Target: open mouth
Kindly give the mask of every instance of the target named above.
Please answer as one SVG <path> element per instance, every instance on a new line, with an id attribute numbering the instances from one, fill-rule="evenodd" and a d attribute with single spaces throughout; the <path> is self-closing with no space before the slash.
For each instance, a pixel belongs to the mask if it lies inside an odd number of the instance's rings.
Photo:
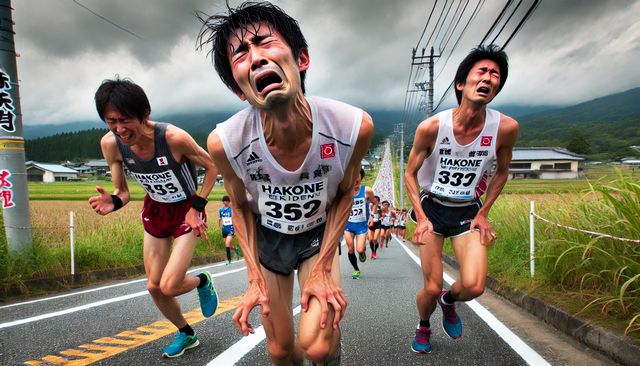
<path id="1" fill-rule="evenodd" d="M 270 70 L 262 73 L 257 76 L 255 80 L 256 88 L 258 92 L 263 95 L 267 94 L 269 92 L 274 89 L 279 88 L 283 83 L 283 81 L 279 74 L 274 71 Z"/>
<path id="2" fill-rule="evenodd" d="M 482 86 L 477 89 L 477 92 L 480 94 L 488 95 L 490 91 L 491 90 L 487 87 Z"/>

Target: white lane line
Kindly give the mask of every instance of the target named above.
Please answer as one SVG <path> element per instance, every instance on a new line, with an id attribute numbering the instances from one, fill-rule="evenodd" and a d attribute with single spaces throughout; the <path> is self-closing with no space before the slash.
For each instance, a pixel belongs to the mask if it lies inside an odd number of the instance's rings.
<path id="1" fill-rule="evenodd" d="M 126 282 L 110 285 L 100 287 L 92 289 L 59 295 L 38 299 L 20 302 L 8 305 L 0 306 L 0 310 L 1 309 L 19 306 L 63 298 L 73 296 L 94 292 L 108 289 L 132 284 L 146 281 L 148 279 L 144 278 L 142 279 L 134 280 Z M 209 265 L 201 267 L 198 267 L 188 271 L 187 273 L 191 273 L 203 270 L 204 269 L 222 266 L 226 264 L 226 262 L 220 262 L 219 264 Z M 217 275 L 213 274 L 214 278 Z"/>
<path id="2" fill-rule="evenodd" d="M 551 365 L 545 359 L 528 345 L 507 327 L 490 312 L 475 300 L 464 302 L 467 305 L 492 329 L 526 362 L 530 365 Z M 405 251 L 419 267 L 421 265 L 420 258 L 416 255 L 398 239 L 394 238 L 402 246 Z M 444 280 L 450 285 L 455 281 L 446 271 L 443 275 Z"/>
<path id="3" fill-rule="evenodd" d="M 239 361 L 254 348 L 266 338 L 263 326 L 259 327 L 254 329 L 255 333 L 241 339 L 208 363 L 207 366 L 226 366 L 233 365 Z M 294 317 L 299 314 L 301 310 L 301 306 L 299 305 L 293 309 L 293 315 Z"/>
<path id="4" fill-rule="evenodd" d="M 55 317 L 80 311 L 113 303 L 130 299 L 141 296 L 148 295 L 148 291 L 147 290 L 135 293 L 104 300 L 83 305 L 59 311 L 44 314 L 14 321 L 2 323 L 0 323 L 0 329 L 7 328 L 14 326 L 33 322 Z M 246 266 L 241 268 L 215 274 L 212 277 L 219 277 L 231 274 L 245 270 Z"/>

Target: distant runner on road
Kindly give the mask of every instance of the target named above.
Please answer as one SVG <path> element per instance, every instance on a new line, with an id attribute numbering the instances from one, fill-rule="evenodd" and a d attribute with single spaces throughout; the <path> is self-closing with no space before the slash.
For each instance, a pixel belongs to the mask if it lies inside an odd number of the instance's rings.
<path id="1" fill-rule="evenodd" d="M 431 331 L 430 318 L 438 302 L 443 312 L 443 329 L 452 338 L 457 339 L 462 336 L 462 322 L 455 310 L 455 301 L 468 301 L 481 295 L 484 291 L 487 272 L 487 260 L 486 245 L 493 245 L 496 235 L 488 219 L 489 211 L 501 192 L 508 179 L 508 169 L 519 128 L 516 120 L 486 107 L 505 85 L 508 73 L 508 59 L 506 53 L 494 45 L 486 47 L 482 45 L 471 51 L 458 67 L 454 80 L 458 107 L 441 112 L 421 123 L 417 128 L 405 175 L 408 194 L 413 206 L 414 218 L 417 224 L 414 234 L 414 242 L 421 245 L 420 250 L 424 287 L 418 291 L 416 299 L 420 320 L 412 346 L 414 352 L 427 353 L 431 351 L 430 339 Z M 443 242 L 446 237 L 451 237 L 452 245 L 460 265 L 460 278 L 451 287 L 450 291 L 443 291 L 443 272 L 441 257 Z M 496 166 L 495 173 L 490 177 L 494 161 Z M 486 191 L 485 203 L 480 199 Z"/>
<path id="2" fill-rule="evenodd" d="M 369 204 L 375 202 L 374 192 L 371 188 L 361 184 L 362 180 L 365 175 L 365 171 L 361 167 L 359 177 L 356 181 L 353 192 L 354 196 L 352 208 L 344 233 L 344 237 L 348 248 L 348 259 L 354 269 L 352 276 L 353 279 L 359 279 L 361 274 L 357 262 L 355 251 L 357 251 L 360 262 L 366 262 L 366 244 L 369 216 Z"/>

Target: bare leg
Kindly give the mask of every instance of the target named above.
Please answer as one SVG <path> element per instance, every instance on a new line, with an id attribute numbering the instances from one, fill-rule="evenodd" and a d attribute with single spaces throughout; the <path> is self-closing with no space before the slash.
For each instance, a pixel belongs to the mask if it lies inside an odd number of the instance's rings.
<path id="1" fill-rule="evenodd" d="M 338 349 L 340 340 L 340 328 L 334 329 L 332 325 L 334 314 L 333 308 L 329 304 L 329 315 L 326 322 L 327 326 L 323 329 L 320 328 L 321 310 L 319 301 L 314 297 L 310 299 L 307 312 L 301 314 L 299 325 L 299 344 L 304 351 L 306 358 L 316 363 L 320 363 L 329 357 L 335 355 Z M 300 288 L 303 288 L 311 270 L 317 259 L 317 255 L 303 262 L 298 271 L 298 275 Z M 339 257 L 335 255 L 332 265 L 332 277 L 335 284 L 340 286 L 340 274 Z"/>

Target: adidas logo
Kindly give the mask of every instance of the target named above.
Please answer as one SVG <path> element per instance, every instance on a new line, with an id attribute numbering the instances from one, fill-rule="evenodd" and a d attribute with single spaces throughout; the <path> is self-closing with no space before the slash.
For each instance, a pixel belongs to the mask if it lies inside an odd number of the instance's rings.
<path id="1" fill-rule="evenodd" d="M 256 152 L 251 152 L 251 153 L 249 156 L 249 157 L 246 162 L 247 165 L 251 165 L 260 162 L 262 162 L 262 159 L 258 156 Z"/>
<path id="2" fill-rule="evenodd" d="M 446 145 L 450 144 L 450 142 L 448 138 L 449 137 L 445 137 L 441 142 L 440 144 L 442 145 Z"/>

